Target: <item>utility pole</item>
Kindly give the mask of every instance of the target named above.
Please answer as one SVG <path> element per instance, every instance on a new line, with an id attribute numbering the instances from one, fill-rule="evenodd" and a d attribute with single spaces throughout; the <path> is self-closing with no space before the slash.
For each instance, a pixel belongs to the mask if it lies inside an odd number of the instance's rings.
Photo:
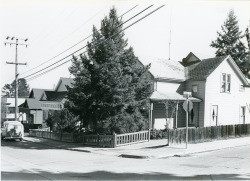
<path id="1" fill-rule="evenodd" d="M 248 59 L 249 57 L 249 64 L 250 62 L 250 19 L 249 21 L 248 34 L 248 38 L 249 36 L 248 41 L 249 54 Z"/>
<path id="2" fill-rule="evenodd" d="M 9 44 L 10 46 L 14 44 L 16 47 L 15 62 L 5 62 L 8 64 L 14 64 L 15 66 L 15 121 L 18 121 L 18 115 L 17 117 L 18 113 L 18 65 L 27 65 L 27 63 L 18 63 L 18 45 L 23 45 L 27 47 L 28 45 L 29 44 L 19 43 L 18 42 L 19 40 L 23 40 L 23 41 L 27 42 L 28 39 L 20 39 L 16 37 L 11 37 L 10 39 L 9 35 L 6 39 L 7 40 L 9 39 L 13 41 L 14 40 L 16 41 L 14 42 L 6 42 L 3 44 Z"/>

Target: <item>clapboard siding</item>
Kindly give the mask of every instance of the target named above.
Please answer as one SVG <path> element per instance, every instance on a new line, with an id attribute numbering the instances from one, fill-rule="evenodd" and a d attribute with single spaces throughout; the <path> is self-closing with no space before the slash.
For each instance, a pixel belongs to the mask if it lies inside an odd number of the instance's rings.
<path id="1" fill-rule="evenodd" d="M 240 119 L 240 106 L 246 106 L 246 123 L 250 123 L 250 118 L 249 111 L 247 108 L 247 104 L 250 105 L 250 95 L 246 94 L 249 88 L 245 88 L 245 91 L 243 92 L 240 91 L 240 85 L 243 84 L 239 77 L 234 70 L 230 62 L 227 60 L 221 63 L 208 77 L 206 82 L 205 105 L 204 126 L 215 126 L 215 122 L 212 121 L 211 112 L 211 105 L 218 105 L 218 125 L 238 124 L 242 124 L 242 121 Z M 221 84 L 220 82 L 222 73 L 231 74 L 231 89 L 230 93 L 221 93 L 220 91 Z"/>

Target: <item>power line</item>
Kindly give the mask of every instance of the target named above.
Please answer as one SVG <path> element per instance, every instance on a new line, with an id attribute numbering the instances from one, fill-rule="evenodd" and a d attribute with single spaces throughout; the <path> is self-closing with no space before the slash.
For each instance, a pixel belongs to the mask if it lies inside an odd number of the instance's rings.
<path id="1" fill-rule="evenodd" d="M 126 27 L 117 33 L 106 39 L 103 41 L 106 41 L 116 35 L 120 33 L 129 28 L 135 24 L 139 22 L 145 18 L 152 14 L 160 9 L 166 5 L 163 5 L 159 7 L 152 11 L 136 21 Z M 29 81 L 34 80 L 34 79 L 39 77 L 59 67 L 63 65 L 72 60 L 73 59 L 70 59 L 58 65 L 57 66 L 50 69 L 44 72 L 42 72 L 42 73 L 28 79 L 27 81 Z M 76 56 L 75 57 L 79 56 L 83 53 L 80 54 Z M 99 42 L 102 43 L 104 42 Z M 87 51 L 83 52 L 84 53 Z M 91 43 L 93 43 L 92 41 Z"/>
<path id="2" fill-rule="evenodd" d="M 73 54 L 74 54 L 83 49 L 87 47 L 87 45 L 86 45 L 81 48 L 72 53 L 61 59 L 46 67 L 31 74 L 24 77 L 22 78 L 27 78 L 40 72 L 48 68 L 49 68 L 54 65 L 64 60 L 69 57 Z M 134 18 L 142 13 L 154 5 L 151 5 L 149 6 L 140 12 L 135 15 L 124 22 L 120 24 L 115 28 L 117 28 L 121 26 Z M 84 39 L 90 38 L 88 37 L 92 36 L 92 34 L 90 35 L 86 38 Z M 58 56 L 57 54 L 56 56 L 52 58 L 52 59 Z M 67 50 L 73 47 L 74 45 L 73 46 L 67 49 Z M 61 54 L 65 52 L 65 51 L 61 53 Z M 42 65 L 41 63 L 39 66 Z M 93 42 L 94 41 L 90 42 L 93 43 Z"/>
<path id="3" fill-rule="evenodd" d="M 35 69 L 54 59 L 61 55 L 72 48 L 78 45 L 92 36 L 92 34 L 88 36 L 75 44 L 68 48 L 63 51 L 55 56 L 44 62 L 33 68 L 32 68 L 29 70 L 20 74 L 21 75 L 22 75 Z M 137 5 L 133 7 L 124 13 L 120 16 L 119 17 L 119 18 L 123 16 L 138 6 L 139 5 Z"/>
<path id="4" fill-rule="evenodd" d="M 100 10 L 92 16 L 86 21 L 76 28 L 70 33 L 62 39 L 58 42 L 61 42 L 70 36 L 83 26 L 87 24 L 90 20 L 96 16 L 106 8 L 106 6 Z"/>

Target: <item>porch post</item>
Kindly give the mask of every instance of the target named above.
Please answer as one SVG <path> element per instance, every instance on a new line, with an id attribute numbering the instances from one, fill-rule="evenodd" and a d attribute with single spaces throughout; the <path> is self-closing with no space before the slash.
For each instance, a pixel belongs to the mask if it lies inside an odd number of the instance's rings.
<path id="1" fill-rule="evenodd" d="M 149 118 L 149 129 L 153 128 L 152 127 L 152 116 L 153 106 L 153 102 L 150 102 L 150 110 L 149 115 L 150 113 Z"/>
<path id="2" fill-rule="evenodd" d="M 166 100 L 164 104 L 165 104 L 165 109 L 166 113 L 165 111 L 166 115 L 166 123 L 168 123 L 168 119 L 167 121 L 168 115 L 168 101 Z M 169 125 L 168 126 L 169 128 Z"/>
<path id="3" fill-rule="evenodd" d="M 177 130 L 177 124 L 178 120 L 177 122 L 178 118 L 178 107 L 179 101 L 177 101 L 176 108 L 176 116 L 175 127 Z"/>

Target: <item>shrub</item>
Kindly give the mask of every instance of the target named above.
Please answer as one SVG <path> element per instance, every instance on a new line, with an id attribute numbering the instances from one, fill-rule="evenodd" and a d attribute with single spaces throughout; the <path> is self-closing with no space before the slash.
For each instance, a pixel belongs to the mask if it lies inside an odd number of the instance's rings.
<path id="1" fill-rule="evenodd" d="M 162 130 L 158 130 L 154 129 L 152 131 L 151 129 L 150 139 L 167 139 L 168 137 L 168 130 L 166 129 Z"/>

